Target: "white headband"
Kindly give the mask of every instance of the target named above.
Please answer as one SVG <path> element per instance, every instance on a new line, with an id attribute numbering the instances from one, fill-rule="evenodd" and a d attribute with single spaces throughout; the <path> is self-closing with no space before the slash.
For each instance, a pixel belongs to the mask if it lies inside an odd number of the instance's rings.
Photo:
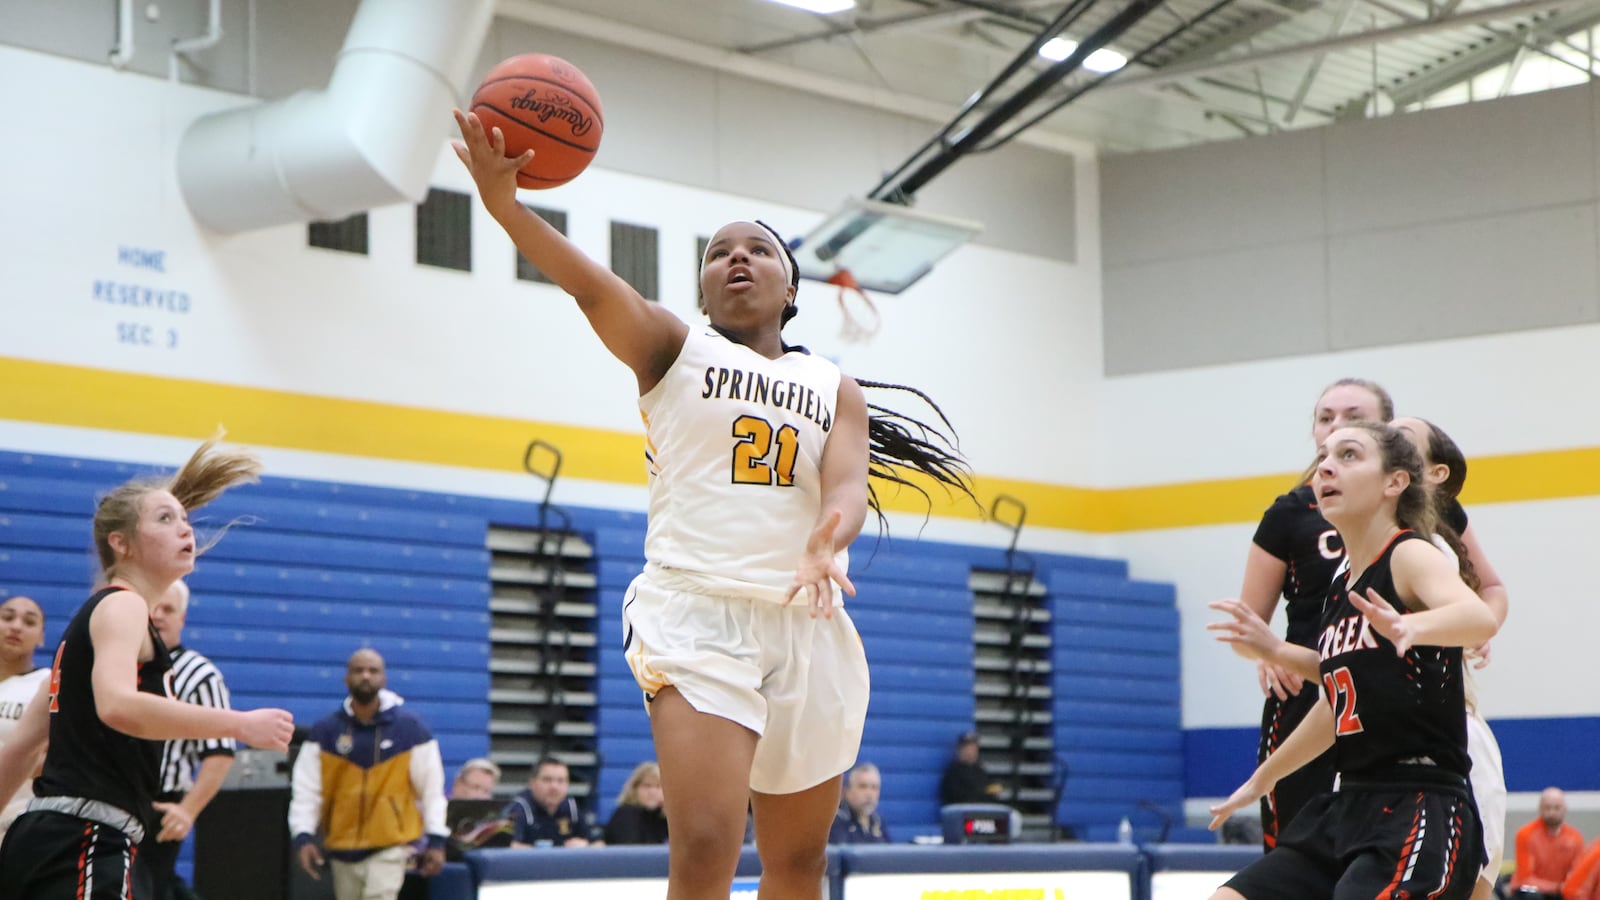
<path id="1" fill-rule="evenodd" d="M 746 224 L 755 225 L 768 234 L 777 246 L 777 255 L 784 270 L 786 278 L 789 284 L 794 284 L 794 272 L 791 266 L 790 257 L 780 236 L 768 226 L 763 223 L 747 220 Z M 702 270 L 709 259 L 711 246 L 709 243 L 702 259 Z"/>

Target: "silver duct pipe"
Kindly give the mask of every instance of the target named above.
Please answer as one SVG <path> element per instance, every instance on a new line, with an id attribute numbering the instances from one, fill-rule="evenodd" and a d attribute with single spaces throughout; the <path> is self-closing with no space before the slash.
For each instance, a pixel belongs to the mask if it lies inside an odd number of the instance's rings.
<path id="1" fill-rule="evenodd" d="M 180 80 L 180 61 L 195 52 L 211 48 L 220 42 L 223 34 L 221 23 L 221 0 L 210 0 L 205 31 L 200 35 L 175 41 L 172 46 L 169 58 L 169 78 L 174 81 Z"/>
<path id="2" fill-rule="evenodd" d="M 205 115 L 190 126 L 181 139 L 177 155 L 179 186 L 194 218 L 215 231 L 229 233 L 300 222 L 338 219 L 379 206 L 422 200 L 449 124 L 448 111 L 461 97 L 494 13 L 494 0 L 362 0 L 326 90 L 303 91 L 282 100 Z"/>

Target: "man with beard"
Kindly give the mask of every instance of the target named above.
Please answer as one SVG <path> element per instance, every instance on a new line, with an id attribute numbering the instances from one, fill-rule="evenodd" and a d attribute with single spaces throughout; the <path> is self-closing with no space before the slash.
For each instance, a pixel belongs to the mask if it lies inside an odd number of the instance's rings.
<path id="1" fill-rule="evenodd" d="M 372 649 L 361 649 L 349 657 L 345 682 L 350 694 L 338 710 L 313 725 L 294 767 L 289 823 L 302 869 L 320 881 L 325 847 L 337 900 L 394 900 L 403 885 L 409 844 L 427 834 L 427 849 L 418 869 L 425 876 L 436 874 L 443 863 L 446 828 L 443 767 L 438 746 L 424 722 L 401 706 L 402 699 L 384 689 L 386 680 L 383 658 Z"/>

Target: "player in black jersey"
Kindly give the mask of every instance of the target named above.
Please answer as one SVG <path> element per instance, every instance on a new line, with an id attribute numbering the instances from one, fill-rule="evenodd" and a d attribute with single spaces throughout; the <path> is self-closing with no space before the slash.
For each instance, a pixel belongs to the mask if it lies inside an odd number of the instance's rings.
<path id="1" fill-rule="evenodd" d="M 1271 621 L 1280 596 L 1284 599 L 1287 622 L 1285 640 L 1302 647 L 1313 647 L 1328 587 L 1345 554 L 1337 532 L 1322 516 L 1309 483 L 1303 483 L 1277 499 L 1262 517 L 1251 544 L 1239 600 L 1265 622 Z M 1258 748 L 1258 765 L 1279 748 L 1318 700 L 1315 686 L 1283 666 L 1258 660 L 1258 677 L 1265 697 Z M 1392 399 L 1382 387 L 1366 379 L 1345 378 L 1325 388 L 1313 409 L 1312 438 L 1317 446 L 1334 430 L 1352 421 L 1388 421 L 1395 415 Z M 1283 778 L 1260 802 L 1263 844 L 1270 851 L 1280 830 L 1288 825 L 1304 804 L 1331 787 L 1334 768 L 1330 752 Z"/>
<path id="2" fill-rule="evenodd" d="M 1460 900 L 1472 892 L 1482 857 L 1477 816 L 1469 788 L 1461 648 L 1487 641 L 1497 627 L 1494 615 L 1461 579 L 1455 564 L 1424 538 L 1434 531 L 1435 515 L 1417 450 L 1403 434 L 1389 426 L 1363 423 L 1334 431 L 1322 444 L 1313 484 L 1323 515 L 1337 528 L 1353 563 L 1336 581 L 1317 642 L 1327 703 L 1316 704 L 1290 738 L 1226 801 L 1213 808 L 1213 828 L 1267 792 L 1279 778 L 1333 746 L 1339 789 L 1315 798 L 1281 834 L 1275 848 L 1218 889 L 1212 900 L 1424 897 Z"/>
<path id="3" fill-rule="evenodd" d="M 94 539 L 106 584 L 82 606 L 67 627 L 56 652 L 50 677 L 24 712 L 11 739 L 0 751 L 0 802 L 12 797 L 48 740 L 48 748 L 28 811 L 14 822 L 0 848 L 0 900 L 145 900 L 149 895 L 148 876 L 137 863 L 137 848 L 145 833 L 160 827 L 151 803 L 157 791 L 161 742 L 168 739 L 232 737 L 255 746 L 285 751 L 293 729 L 290 714 L 282 710 L 233 711 L 182 703 L 170 698 L 168 652 L 150 621 L 150 608 L 176 580 L 191 572 L 199 551 L 187 513 L 211 501 L 231 485 L 254 478 L 260 464 L 251 454 L 217 450 L 210 440 L 168 481 L 131 481 L 100 499 L 94 518 Z"/>

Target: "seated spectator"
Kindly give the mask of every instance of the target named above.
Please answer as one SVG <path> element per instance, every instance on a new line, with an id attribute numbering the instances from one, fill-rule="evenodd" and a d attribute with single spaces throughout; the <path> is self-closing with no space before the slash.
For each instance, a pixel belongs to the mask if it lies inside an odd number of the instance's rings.
<path id="1" fill-rule="evenodd" d="M 450 795 L 450 799 L 492 799 L 501 775 L 500 767 L 487 758 L 474 758 L 463 763 L 456 774 Z"/>
<path id="2" fill-rule="evenodd" d="M 840 807 L 830 829 L 829 843 L 840 844 L 888 843 L 891 839 L 887 829 L 876 811 L 881 793 L 881 777 L 878 768 L 870 763 L 860 763 L 847 773 Z"/>
<path id="3" fill-rule="evenodd" d="M 1600 900 L 1600 839 L 1597 839 L 1578 859 L 1562 886 L 1561 894 L 1565 900 Z"/>
<path id="4" fill-rule="evenodd" d="M 544 757 L 539 760 L 529 781 L 529 788 L 515 795 L 509 808 L 512 827 L 512 847 L 552 846 L 581 847 L 590 845 L 589 826 L 576 801 L 568 795 L 570 777 L 567 765 L 554 757 Z"/>
<path id="5" fill-rule="evenodd" d="M 617 806 L 605 828 L 605 840 L 607 844 L 663 844 L 668 842 L 668 823 L 665 816 L 659 766 L 653 760 L 638 764 L 630 775 L 618 797 Z"/>
<path id="6" fill-rule="evenodd" d="M 944 770 L 940 785 L 940 806 L 955 804 L 988 803 L 996 802 L 1001 786 L 992 781 L 979 760 L 979 738 L 976 732 L 970 731 L 959 735 L 955 757 Z"/>
<path id="7" fill-rule="evenodd" d="M 1541 795 L 1539 818 L 1518 829 L 1515 840 L 1515 871 L 1508 888 L 1521 900 L 1562 900 L 1562 888 L 1583 849 L 1583 837 L 1577 829 L 1565 823 L 1566 803 L 1564 794 L 1559 788 L 1549 787 Z"/>

